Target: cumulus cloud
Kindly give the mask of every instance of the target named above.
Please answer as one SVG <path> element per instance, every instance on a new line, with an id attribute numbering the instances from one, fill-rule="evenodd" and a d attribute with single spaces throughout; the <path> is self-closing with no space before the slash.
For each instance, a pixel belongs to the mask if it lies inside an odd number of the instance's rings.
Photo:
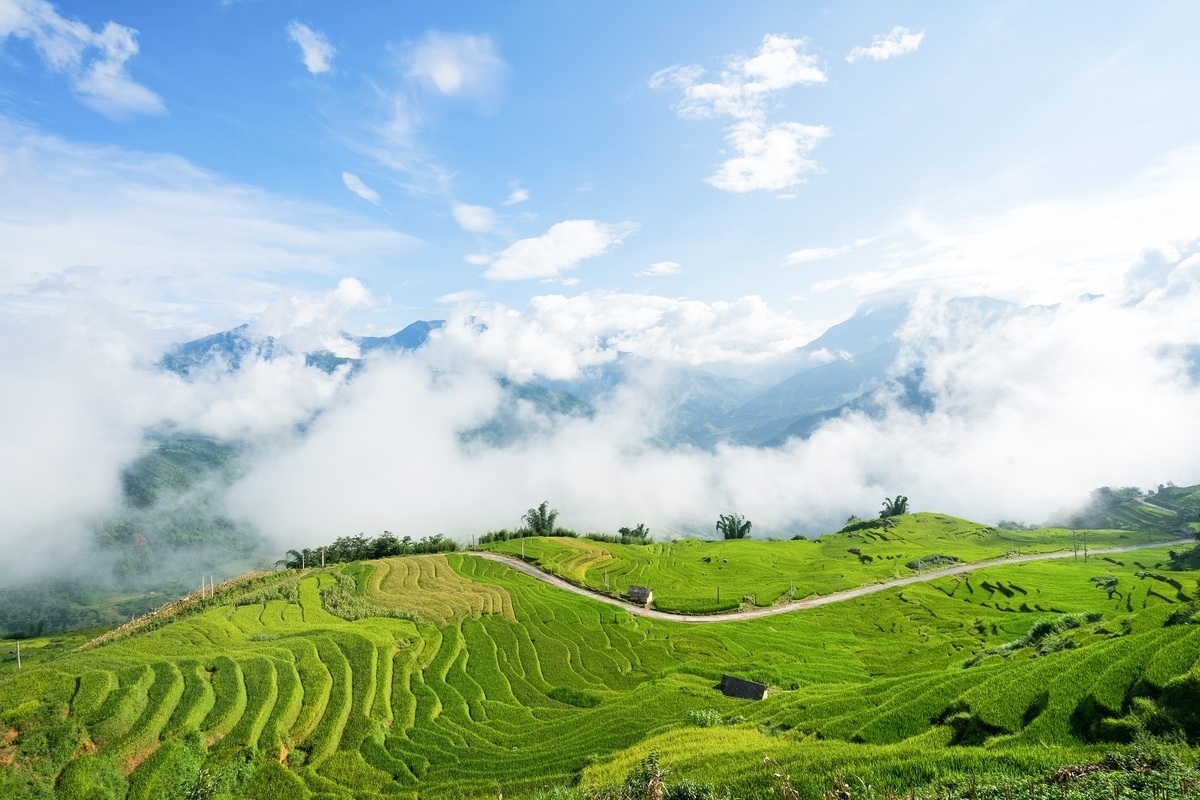
<path id="1" fill-rule="evenodd" d="M 439 342 L 442 353 L 453 353 L 455 364 L 466 359 L 491 373 L 501 372 L 519 380 L 534 377 L 573 378 L 586 368 L 611 362 L 622 352 L 655 361 L 693 366 L 766 363 L 805 344 L 823 331 L 824 323 L 798 319 L 775 311 L 759 296 L 748 296 L 732 301 L 707 302 L 642 294 L 594 291 L 570 297 L 554 294 L 533 297 L 524 309 L 469 303 L 456 309 Z"/>
<path id="2" fill-rule="evenodd" d="M 731 117 L 736 121 L 726 129 L 726 138 L 737 155 L 722 163 L 707 182 L 718 189 L 741 193 L 761 190 L 780 191 L 803 183 L 803 174 L 818 170 L 818 164 L 806 156 L 831 132 L 828 127 L 794 122 L 772 123 L 767 122 L 768 104 L 776 93 L 795 86 L 820 84 L 828 80 L 817 56 L 804 52 L 809 43 L 807 39 L 768 34 L 753 57 L 737 56 L 729 58 L 717 81 L 705 81 L 706 70 L 696 65 L 676 65 L 656 72 L 648 82 L 652 89 L 678 91 L 682 96 L 674 109 L 684 119 L 707 119 Z"/>
<path id="3" fill-rule="evenodd" d="M 779 123 L 765 127 L 752 121 L 743 121 L 730 128 L 726 137 L 738 155 L 721 164 L 715 173 L 705 180 L 712 186 L 727 191 L 744 193 L 761 190 L 774 191 L 784 190 L 804 182 L 803 174 L 820 170 L 818 164 L 807 156 L 824 139 L 831 134 L 827 126 L 812 126 L 791 122 Z"/>
<path id="4" fill-rule="evenodd" d="M 666 276 L 679 274 L 682 268 L 679 263 L 672 261 L 662 261 L 651 264 L 645 269 L 635 273 L 635 276 L 643 277 Z"/>
<path id="5" fill-rule="evenodd" d="M 82 22 L 65 18 L 47 0 L 7 0 L 0 8 L 0 43 L 12 36 L 30 41 L 48 68 L 65 76 L 82 103 L 110 118 L 121 119 L 140 114 L 166 114 L 166 108 L 158 94 L 131 79 L 127 63 L 140 52 L 135 29 L 110 21 L 99 31 Z"/>
<path id="6" fill-rule="evenodd" d="M 869 58 L 876 61 L 881 61 L 915 52 L 919 47 L 925 36 L 924 31 L 914 32 L 903 26 L 896 26 L 888 34 L 874 37 L 872 43 L 867 46 L 855 46 L 845 58 L 847 62 L 852 63 L 864 58 Z"/>
<path id="7" fill-rule="evenodd" d="M 490 36 L 461 33 L 446 33 L 430 30 L 414 44 L 407 56 L 408 74 L 424 85 L 448 97 L 459 97 L 483 101 L 494 101 L 500 93 L 508 67 Z"/>
<path id="8" fill-rule="evenodd" d="M 517 280 L 533 278 L 556 278 L 562 271 L 576 268 L 581 261 L 601 255 L 620 243 L 635 230 L 630 223 L 608 224 L 593 220 L 568 220 L 554 225 L 542 236 L 519 240 L 508 247 L 495 258 L 485 273 L 486 277 L 497 280 Z"/>
<path id="9" fill-rule="evenodd" d="M 381 198 L 379 194 L 369 187 L 356 175 L 345 170 L 342 174 L 342 179 L 344 184 L 349 190 L 362 199 L 367 201 L 375 205 L 381 205 Z"/>
<path id="10" fill-rule="evenodd" d="M 799 85 L 811 85 L 827 82 L 827 77 L 816 56 L 804 52 L 809 43 L 807 39 L 767 34 L 753 57 L 735 56 L 728 59 L 716 81 L 703 81 L 707 71 L 696 65 L 677 65 L 656 72 L 648 81 L 651 89 L 677 89 L 683 96 L 675 108 L 680 116 L 689 119 L 702 119 L 729 116 L 741 119 L 758 119 L 764 116 L 767 101 L 773 93 Z"/>
<path id="11" fill-rule="evenodd" d="M 473 205 L 462 203 L 454 203 L 452 210 L 454 220 L 465 230 L 475 233 L 491 233 L 497 229 L 499 222 L 495 212 L 490 208 L 480 205 Z"/>
<path id="12" fill-rule="evenodd" d="M 298 21 L 292 21 L 287 28 L 289 38 L 301 48 L 302 60 L 307 70 L 314 75 L 325 73 L 331 71 L 333 59 L 337 50 L 330 44 L 324 33 L 317 31 Z"/>

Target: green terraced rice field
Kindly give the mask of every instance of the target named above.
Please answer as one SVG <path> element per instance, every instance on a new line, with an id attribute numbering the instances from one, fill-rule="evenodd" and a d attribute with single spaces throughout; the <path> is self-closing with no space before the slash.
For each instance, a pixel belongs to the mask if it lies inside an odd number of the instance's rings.
<path id="1" fill-rule="evenodd" d="M 1063 529 L 1008 531 L 940 514 L 911 514 L 894 518 L 896 527 L 825 535 L 815 539 L 774 542 L 747 539 L 711 541 L 689 539 L 646 545 L 625 545 L 585 539 L 535 537 L 490 544 L 481 549 L 523 557 L 544 570 L 585 588 L 622 596 L 631 584 L 653 588 L 656 608 L 671 612 L 712 613 L 735 609 L 744 604 L 764 606 L 916 574 L 907 564 L 927 554 L 942 554 L 972 563 L 1016 554 L 1063 552 L 1073 549 L 1073 532 Z M 1166 532 L 1088 531 L 1087 539 L 1090 549 L 1129 546 L 1179 538 Z"/>
<path id="2" fill-rule="evenodd" d="M 395 558 L 351 567 L 362 596 L 382 608 L 414 612 L 418 620 L 374 616 L 349 623 L 322 609 L 320 590 L 336 584 L 335 569 L 301 575 L 297 603 L 215 604 L 157 628 L 0 676 L 0 797 L 88 797 L 86 785 L 111 787 L 96 797 L 175 797 L 204 776 L 223 776 L 242 798 L 485 798 L 531 796 L 544 787 L 616 784 L 652 750 L 676 774 L 716 784 L 739 798 L 779 796 L 762 761 L 765 753 L 787 772 L 802 797 L 820 798 L 838 774 L 856 774 L 882 791 L 900 792 L 951 776 L 975 773 L 1027 777 L 1110 750 L 1147 703 L 1164 719 L 1197 696 L 1200 625 L 1164 625 L 1173 612 L 1200 596 L 1199 573 L 1168 570 L 1165 547 L 1099 558 L 996 565 L 800 612 L 702 625 L 653 620 L 547 585 L 497 562 L 462 554 Z M 883 537 L 835 535 L 813 542 L 686 542 L 634 548 L 574 540 L 525 540 L 526 554 L 585 585 L 604 580 L 649 583 L 684 609 L 710 571 L 764 604 L 796 585 L 796 595 L 834 591 L 839 573 L 847 586 L 907 574 L 904 562 L 932 552 L 979 560 L 1017 549 L 1007 533 L 936 515 L 911 515 Z M 761 703 L 725 698 L 715 687 L 724 672 L 773 686 Z M 1092 621 L 1064 623 L 1031 646 L 1019 647 L 1036 623 L 1099 611 Z M 1059 533 L 1019 533 L 1021 551 L 1063 547 Z M 872 557 L 869 563 L 846 551 L 851 546 Z M 1113 531 L 1106 544 L 1127 544 Z"/>

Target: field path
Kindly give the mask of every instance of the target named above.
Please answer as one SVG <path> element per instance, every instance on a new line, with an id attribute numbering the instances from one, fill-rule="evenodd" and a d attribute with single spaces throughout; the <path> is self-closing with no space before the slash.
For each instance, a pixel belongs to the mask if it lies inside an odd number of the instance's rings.
<path id="1" fill-rule="evenodd" d="M 465 555 L 496 561 L 534 578 L 564 590 L 625 609 L 632 615 L 675 622 L 710 623 L 753 619 L 818 607 L 900 587 L 993 566 L 1015 564 L 1072 557 L 1075 552 L 1067 551 L 1011 557 L 962 564 L 921 574 L 906 577 L 779 605 L 729 613 L 709 614 L 678 614 L 649 609 L 580 587 L 539 569 L 519 559 L 488 551 L 467 551 Z M 1144 549 L 1194 543 L 1193 538 L 1112 548 L 1089 550 L 1089 557 Z"/>

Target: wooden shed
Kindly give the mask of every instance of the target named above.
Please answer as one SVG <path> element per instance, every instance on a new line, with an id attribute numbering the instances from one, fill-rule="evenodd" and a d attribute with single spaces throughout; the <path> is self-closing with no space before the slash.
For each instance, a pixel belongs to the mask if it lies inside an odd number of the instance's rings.
<path id="1" fill-rule="evenodd" d="M 633 585 L 628 587 L 627 596 L 632 602 L 649 607 L 653 600 L 653 593 L 651 588 Z"/>
<path id="2" fill-rule="evenodd" d="M 740 699 L 761 700 L 767 697 L 768 689 L 767 685 L 724 674 L 721 680 L 720 689 L 724 695 Z"/>

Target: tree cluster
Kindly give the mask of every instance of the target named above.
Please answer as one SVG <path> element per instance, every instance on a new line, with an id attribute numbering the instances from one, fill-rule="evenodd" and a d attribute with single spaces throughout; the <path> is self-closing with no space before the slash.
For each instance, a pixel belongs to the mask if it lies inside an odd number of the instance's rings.
<path id="1" fill-rule="evenodd" d="M 458 543 L 439 534 L 414 540 L 410 536 L 398 537 L 390 531 L 385 531 L 380 536 L 372 538 L 362 534 L 339 537 L 330 546 L 287 550 L 284 558 L 277 562 L 277 566 L 295 569 L 322 565 L 322 561 L 327 564 L 368 560 L 403 555 L 453 552 L 459 549 Z"/>

